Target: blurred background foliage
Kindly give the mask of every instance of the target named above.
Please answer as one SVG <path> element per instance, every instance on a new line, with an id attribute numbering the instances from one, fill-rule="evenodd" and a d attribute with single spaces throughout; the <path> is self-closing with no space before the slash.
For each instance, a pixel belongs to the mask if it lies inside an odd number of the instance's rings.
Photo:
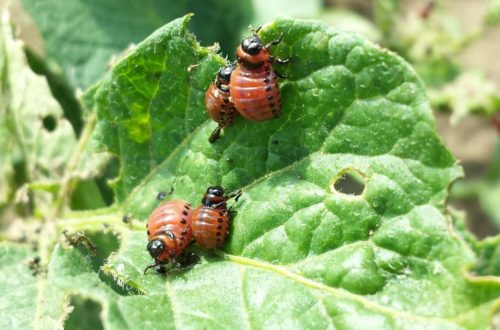
<path id="1" fill-rule="evenodd" d="M 76 135 L 80 134 L 89 110 L 79 99 L 82 90 L 89 88 L 100 79 L 118 58 L 156 29 L 171 20 L 192 11 L 195 15 L 189 26 L 202 44 L 216 47 L 231 60 L 241 36 L 247 34 L 249 26 L 256 27 L 280 14 L 303 18 L 319 19 L 336 28 L 364 35 L 369 39 L 400 54 L 413 65 L 428 87 L 428 94 L 437 118 L 437 126 L 446 143 L 465 167 L 466 177 L 452 186 L 450 205 L 467 211 L 469 228 L 480 238 L 500 232 L 500 110 L 500 64 L 496 61 L 500 49 L 500 0 L 494 0 L 298 0 L 153 0 L 142 2 L 130 0 L 0 0 L 0 9 L 9 7 L 19 35 L 26 43 L 26 51 L 31 67 L 36 73 L 46 76 L 53 94 L 60 104 Z M 116 176 L 118 167 L 112 160 L 96 180 L 81 181 L 73 194 L 71 204 L 74 209 L 98 208 L 113 202 L 113 195 L 106 182 Z M 6 208 L 7 202 L 15 199 L 14 192 L 0 192 L 0 213 L 22 214 L 25 210 L 18 204 L 14 210 Z M 21 187 L 26 180 L 21 158 L 13 178 L 16 187 Z"/>

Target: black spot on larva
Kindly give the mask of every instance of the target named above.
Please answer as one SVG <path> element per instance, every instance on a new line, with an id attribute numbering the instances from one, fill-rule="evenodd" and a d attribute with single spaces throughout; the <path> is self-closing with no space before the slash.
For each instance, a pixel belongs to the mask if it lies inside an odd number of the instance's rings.
<path id="1" fill-rule="evenodd" d="M 183 215 L 187 216 L 188 214 L 189 213 L 185 210 L 181 213 L 183 213 Z"/>
<path id="2" fill-rule="evenodd" d="M 228 108 L 224 105 L 222 105 L 221 108 L 222 110 L 226 110 Z"/>
<path id="3" fill-rule="evenodd" d="M 183 243 L 180 243 L 180 247 L 183 247 Z"/>
<path id="4" fill-rule="evenodd" d="M 268 95 L 267 98 L 268 100 L 272 100 L 273 99 L 273 95 Z"/>
<path id="5" fill-rule="evenodd" d="M 267 83 L 271 80 L 269 78 L 265 78 L 264 81 L 264 83 Z"/>
<path id="6" fill-rule="evenodd" d="M 221 236 L 221 232 L 217 232 L 216 235 L 217 236 Z"/>
<path id="7" fill-rule="evenodd" d="M 182 224 L 186 224 L 187 222 L 187 220 L 183 218 L 181 221 Z"/>
<path id="8" fill-rule="evenodd" d="M 225 103 L 229 103 L 229 99 L 228 98 L 224 98 L 223 100 Z"/>
<path id="9" fill-rule="evenodd" d="M 221 211 L 218 212 L 219 216 L 224 216 L 224 213 Z"/>
<path id="10" fill-rule="evenodd" d="M 147 233 L 148 237 L 150 235 L 150 231 L 148 229 Z"/>
<path id="11" fill-rule="evenodd" d="M 275 105 L 275 103 L 270 103 L 269 105 L 270 107 L 274 107 Z"/>
<path id="12" fill-rule="evenodd" d="M 181 235 L 185 236 L 186 234 L 187 236 L 187 231 L 185 230 L 181 232 Z"/>
<path id="13" fill-rule="evenodd" d="M 184 237 L 180 237 L 180 240 L 184 240 Z"/>
<path id="14" fill-rule="evenodd" d="M 272 89 L 272 85 L 267 85 L 265 88 L 266 91 L 271 91 Z"/>
<path id="15" fill-rule="evenodd" d="M 223 220 L 222 218 L 218 218 L 217 220 L 220 224 L 221 222 L 222 224 Z"/>
<path id="16" fill-rule="evenodd" d="M 222 229 L 222 225 L 220 225 L 216 227 L 218 228 L 216 229 L 221 230 Z"/>
<path id="17" fill-rule="evenodd" d="M 273 109 L 271 110 L 273 114 L 276 114 L 276 109 Z"/>
<path id="18" fill-rule="evenodd" d="M 185 204 L 184 207 L 185 209 L 189 210 L 191 205 L 189 204 Z"/>

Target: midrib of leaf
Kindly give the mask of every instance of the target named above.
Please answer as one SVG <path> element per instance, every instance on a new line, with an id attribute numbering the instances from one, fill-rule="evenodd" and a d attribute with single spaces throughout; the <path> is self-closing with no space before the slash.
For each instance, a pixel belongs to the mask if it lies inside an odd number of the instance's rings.
<path id="1" fill-rule="evenodd" d="M 238 266 L 237 269 L 238 269 L 239 277 L 239 288 L 241 300 L 241 307 L 243 314 L 243 319 L 245 323 L 245 328 L 248 329 L 252 329 L 250 322 L 248 309 L 246 304 L 245 302 L 243 289 L 244 275 L 245 269 Z"/>
<path id="2" fill-rule="evenodd" d="M 401 311 L 378 304 L 361 296 L 353 294 L 345 290 L 330 287 L 323 284 L 304 277 L 279 266 L 249 258 L 223 253 L 221 253 L 221 256 L 232 262 L 250 267 L 273 272 L 306 287 L 320 291 L 336 297 L 343 298 L 360 303 L 361 304 L 368 309 L 396 317 L 414 320 L 429 321 L 443 323 L 450 323 L 451 321 L 445 318 L 431 317 L 423 316 Z"/>
<path id="3" fill-rule="evenodd" d="M 37 329 L 42 329 L 42 327 L 40 321 L 42 318 L 42 312 L 43 308 L 42 306 L 44 302 L 44 297 L 45 287 L 47 282 L 46 275 L 42 275 L 44 276 L 39 276 L 37 286 L 37 290 L 36 309 L 34 323 L 34 328 Z"/>
<path id="4" fill-rule="evenodd" d="M 290 271 L 283 267 L 266 262 L 260 261 L 253 259 L 220 252 L 218 254 L 229 262 L 235 264 L 239 271 L 240 275 L 240 283 L 242 280 L 242 271 L 241 266 L 272 272 L 305 287 L 334 297 L 348 300 L 354 302 L 359 303 L 369 310 L 396 318 L 433 323 L 439 323 L 445 325 L 456 324 L 451 318 L 437 317 L 418 315 L 384 306 L 363 297 L 359 295 L 353 294 L 348 291 L 331 287 L 305 277 Z M 165 286 L 165 293 L 168 297 L 172 306 L 172 310 L 174 317 L 175 328 L 180 330 L 179 321 L 180 315 L 176 306 L 173 291 L 170 282 L 172 281 L 168 277 Z M 246 313 L 244 317 L 248 329 L 252 328 L 249 321 L 243 294 L 242 295 L 242 310 Z M 149 294 L 149 292 L 139 284 L 130 281 L 125 283 L 140 290 L 145 294 Z M 113 270 L 108 268 L 104 271 L 111 273 L 114 277 L 118 274 Z M 470 309 L 475 309 L 482 305 L 486 305 L 490 302 L 487 301 Z M 494 306 L 500 306 L 500 299 L 494 303 Z M 322 298 L 315 296 L 321 304 Z"/>
<path id="5" fill-rule="evenodd" d="M 165 285 L 166 291 L 166 293 L 169 299 L 171 306 L 174 324 L 175 324 L 175 329 L 182 329 L 182 328 L 179 324 L 179 316 L 178 309 L 173 296 L 174 296 L 173 291 L 172 289 L 169 281 L 167 281 Z"/>

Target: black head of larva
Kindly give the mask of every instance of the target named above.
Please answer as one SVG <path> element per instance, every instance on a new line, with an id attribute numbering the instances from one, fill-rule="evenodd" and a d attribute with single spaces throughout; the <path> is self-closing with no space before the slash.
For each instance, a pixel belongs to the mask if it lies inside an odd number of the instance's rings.
<path id="1" fill-rule="evenodd" d="M 220 186 L 212 186 L 207 189 L 207 193 L 208 195 L 212 195 L 220 197 L 224 196 L 224 189 Z"/>
<path id="2" fill-rule="evenodd" d="M 147 249 L 153 259 L 158 259 L 164 251 L 166 247 L 162 240 L 158 238 L 150 241 L 147 246 Z"/>
<path id="3" fill-rule="evenodd" d="M 255 34 L 242 40 L 241 44 L 242 50 L 246 53 L 250 55 L 258 55 L 262 48 L 263 47 L 262 42 L 259 37 Z"/>
<path id="4" fill-rule="evenodd" d="M 220 69 L 218 73 L 218 79 L 222 82 L 226 82 L 224 83 L 229 84 L 232 72 L 233 72 L 233 67 L 231 66 L 225 66 Z"/>

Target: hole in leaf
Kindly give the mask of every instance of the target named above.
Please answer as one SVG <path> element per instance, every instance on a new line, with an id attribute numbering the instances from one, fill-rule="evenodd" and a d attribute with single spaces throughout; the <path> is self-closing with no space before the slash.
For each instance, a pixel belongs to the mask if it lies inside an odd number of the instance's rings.
<path id="1" fill-rule="evenodd" d="M 141 293 L 133 288 L 123 285 L 119 285 L 115 279 L 110 275 L 102 271 L 101 268 L 106 262 L 111 253 L 116 252 L 120 246 L 120 242 L 118 236 L 111 232 L 86 232 L 85 234 L 97 248 L 95 255 L 89 254 L 85 247 L 78 245 L 77 248 L 84 254 L 90 258 L 93 270 L 98 274 L 100 280 L 117 293 L 121 295 L 132 295 L 139 294 Z"/>
<path id="2" fill-rule="evenodd" d="M 78 181 L 76 187 L 71 195 L 70 206 L 72 210 L 88 210 L 102 208 L 106 206 L 107 204 L 102 195 L 98 185 L 95 180 L 82 180 Z"/>
<path id="3" fill-rule="evenodd" d="M 42 120 L 43 126 L 47 131 L 51 132 L 55 130 L 57 126 L 57 122 L 55 117 L 52 115 L 46 115 Z"/>
<path id="4" fill-rule="evenodd" d="M 96 178 L 96 183 L 101 193 L 102 198 L 108 206 L 113 204 L 114 200 L 114 193 L 109 183 L 110 180 L 115 179 L 119 175 L 120 163 L 118 158 L 112 158 L 105 167 L 102 172 L 100 176 Z"/>
<path id="5" fill-rule="evenodd" d="M 64 329 L 94 329 L 96 330 L 103 329 L 103 325 L 100 316 L 102 309 L 101 305 L 97 302 L 93 300 L 89 299 L 85 299 L 79 296 L 72 296 L 70 300 L 70 305 L 74 307 L 73 311 L 69 315 L 64 324 Z"/>
<path id="6" fill-rule="evenodd" d="M 363 194 L 366 184 L 366 176 L 359 171 L 352 168 L 348 168 L 340 172 L 337 177 L 334 178 L 333 182 L 330 186 L 331 191 L 349 195 L 359 196 Z"/>
<path id="7" fill-rule="evenodd" d="M 117 235 L 111 232 L 86 232 L 85 234 L 92 242 L 97 248 L 96 255 L 90 255 L 90 257 L 94 271 L 99 272 L 100 268 L 105 262 L 109 255 L 119 249 L 120 245 Z M 87 254 L 87 251 L 82 251 L 82 253 Z"/>

